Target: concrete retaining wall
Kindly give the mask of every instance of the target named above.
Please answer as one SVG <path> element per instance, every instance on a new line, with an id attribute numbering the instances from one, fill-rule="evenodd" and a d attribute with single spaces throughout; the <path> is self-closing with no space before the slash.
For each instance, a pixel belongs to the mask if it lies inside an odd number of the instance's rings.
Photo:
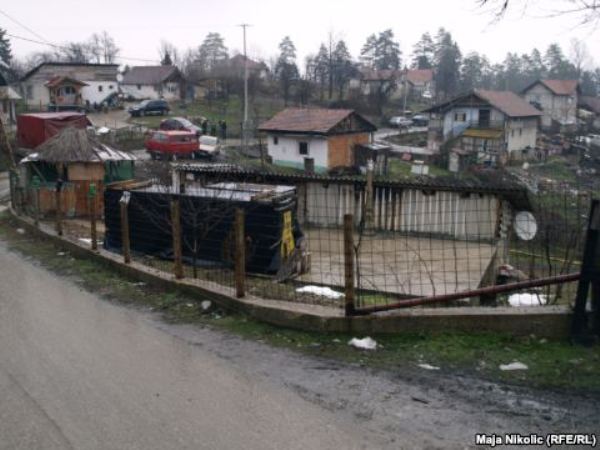
<path id="1" fill-rule="evenodd" d="M 521 336 L 534 335 L 542 337 L 563 339 L 568 336 L 571 319 L 571 309 L 564 306 L 530 307 L 515 308 L 505 307 L 492 308 L 486 307 L 417 308 L 400 310 L 390 313 L 356 317 L 344 317 L 341 310 L 311 305 L 248 297 L 243 299 L 236 299 L 234 290 L 226 287 L 204 286 L 197 280 L 176 280 L 169 274 L 135 262 L 124 264 L 120 255 L 102 250 L 95 252 L 78 242 L 57 236 L 50 227 L 36 228 L 30 219 L 18 216 L 11 212 L 20 225 L 31 233 L 39 235 L 79 257 L 89 258 L 107 266 L 128 277 L 165 289 L 177 290 L 204 300 L 209 299 L 224 308 L 244 313 L 260 321 L 283 327 L 318 332 L 341 332 L 362 335 L 426 332 L 440 333 L 449 331 L 472 332 L 498 332 Z"/>

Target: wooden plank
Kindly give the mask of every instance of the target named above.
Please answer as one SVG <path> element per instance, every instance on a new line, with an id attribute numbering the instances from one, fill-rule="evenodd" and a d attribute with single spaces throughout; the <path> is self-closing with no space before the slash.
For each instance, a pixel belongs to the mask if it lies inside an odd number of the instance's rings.
<path id="1" fill-rule="evenodd" d="M 238 208 L 235 212 L 235 279 L 236 295 L 239 299 L 245 296 L 245 236 L 244 221 L 245 219 L 243 210 Z"/>
<path id="2" fill-rule="evenodd" d="M 180 203 L 178 198 L 173 198 L 171 201 L 171 219 L 173 243 L 174 261 L 174 275 L 176 279 L 181 279 L 184 277 L 182 260 L 182 247 L 181 224 Z"/>
<path id="3" fill-rule="evenodd" d="M 352 214 L 346 214 L 344 217 L 344 269 L 345 291 L 345 312 L 346 316 L 350 316 L 354 314 L 355 308 L 354 267 L 353 220 Z"/>

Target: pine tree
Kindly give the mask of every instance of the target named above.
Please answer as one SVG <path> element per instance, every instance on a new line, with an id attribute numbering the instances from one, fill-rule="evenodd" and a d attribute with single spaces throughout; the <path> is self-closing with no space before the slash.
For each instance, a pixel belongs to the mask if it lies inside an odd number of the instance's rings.
<path id="1" fill-rule="evenodd" d="M 429 33 L 424 33 L 419 40 L 413 47 L 412 63 L 411 64 L 412 68 L 419 69 L 431 69 L 432 67 L 434 55 L 434 43 L 432 38 Z"/>
<path id="2" fill-rule="evenodd" d="M 207 35 L 199 49 L 198 58 L 203 70 L 207 72 L 213 70 L 228 59 L 228 50 L 224 43 L 224 38 L 218 33 L 212 32 Z"/>
<path id="3" fill-rule="evenodd" d="M 279 45 L 280 54 L 278 56 L 275 68 L 275 74 L 279 80 L 281 87 L 285 105 L 287 105 L 289 98 L 290 90 L 293 84 L 299 78 L 299 72 L 296 63 L 296 48 L 289 36 L 286 36 Z"/>
<path id="4" fill-rule="evenodd" d="M 373 64 L 376 70 L 391 70 L 389 69 L 398 70 L 401 64 L 401 53 L 398 42 L 394 41 L 394 35 L 392 30 L 388 29 L 380 33 L 376 41 Z"/>
<path id="5" fill-rule="evenodd" d="M 4 62 L 8 67 L 11 63 L 12 59 L 12 53 L 10 41 L 6 35 L 6 31 L 0 28 L 0 61 Z"/>

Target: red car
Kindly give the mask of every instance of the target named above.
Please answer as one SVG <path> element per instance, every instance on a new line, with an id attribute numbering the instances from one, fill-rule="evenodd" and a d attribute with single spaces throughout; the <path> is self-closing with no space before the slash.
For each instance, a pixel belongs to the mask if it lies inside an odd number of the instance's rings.
<path id="1" fill-rule="evenodd" d="M 168 160 L 180 158 L 194 158 L 199 149 L 198 138 L 194 132 L 184 131 L 164 131 L 160 130 L 153 132 L 145 142 L 145 147 L 152 159 L 166 159 Z"/>

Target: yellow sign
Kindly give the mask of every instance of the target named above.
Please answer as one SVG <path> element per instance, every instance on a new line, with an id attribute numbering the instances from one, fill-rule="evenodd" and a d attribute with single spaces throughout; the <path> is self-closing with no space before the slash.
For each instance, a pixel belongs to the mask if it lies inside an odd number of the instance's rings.
<path id="1" fill-rule="evenodd" d="M 287 211 L 283 213 L 283 225 L 281 245 L 281 255 L 284 260 L 291 255 L 295 247 L 292 226 L 292 211 Z"/>

